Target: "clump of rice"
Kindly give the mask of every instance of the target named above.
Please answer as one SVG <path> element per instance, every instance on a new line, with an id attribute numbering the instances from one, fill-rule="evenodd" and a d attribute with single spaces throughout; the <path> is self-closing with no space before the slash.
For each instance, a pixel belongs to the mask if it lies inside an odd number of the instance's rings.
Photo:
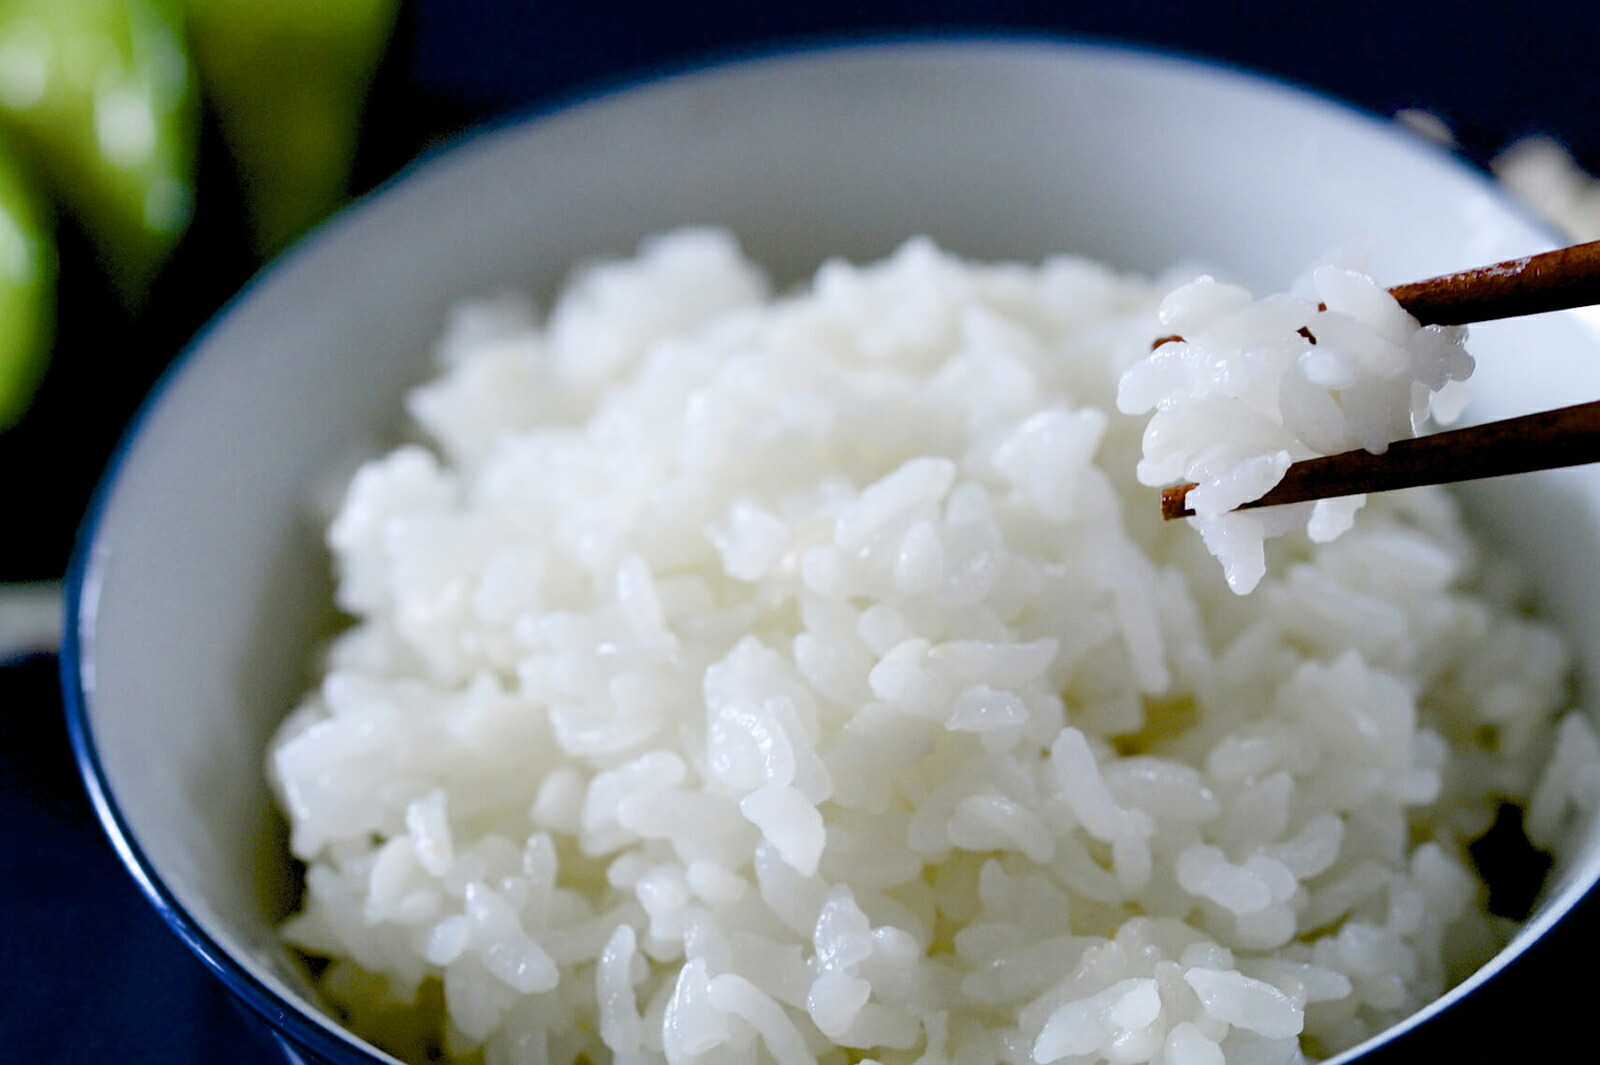
<path id="1" fill-rule="evenodd" d="M 1571 751 L 1600 750 L 1582 717 L 1566 715 L 1568 652 L 1556 634 L 1518 609 L 1514 580 L 1473 546 L 1448 495 L 1429 490 L 1376 499 L 1337 542 L 1285 535 L 1251 598 L 1233 596 L 1191 532 L 1160 522 L 1154 494 L 1135 480 L 1142 426 L 1116 411 L 1118 381 L 1160 334 L 1161 285 L 1065 256 L 1037 266 L 964 264 L 918 239 L 875 266 L 827 263 L 805 291 L 776 298 L 726 234 L 686 230 L 578 274 L 545 318 L 517 299 L 463 307 L 441 345 L 442 376 L 410 396 L 424 438 L 360 470 L 328 532 L 351 627 L 329 650 L 324 677 L 271 744 L 270 774 L 307 873 L 303 908 L 284 929 L 291 943 L 324 959 L 324 996 L 368 1039 L 418 1061 L 443 1053 L 488 1065 L 594 1062 L 683 1065 L 1031 1065 L 1276 1063 L 1345 1049 L 1434 999 L 1503 941 L 1464 846 L 1486 830 L 1501 799 L 1530 795 L 1557 727 Z M 1547 843 L 1598 789 L 1582 761 L 1567 758 L 1541 786 L 1533 826 Z"/>
<path id="2" fill-rule="evenodd" d="M 1364 495 L 1241 512 L 1234 508 L 1267 494 L 1296 461 L 1363 448 L 1381 455 L 1392 441 L 1413 436 L 1433 417 L 1447 423 L 1460 412 L 1473 362 L 1464 349 L 1464 327 L 1420 326 L 1390 294 L 1359 269 L 1359 254 L 1344 257 L 1315 265 L 1290 292 L 1257 299 L 1247 290 L 1205 275 L 1165 296 L 1157 313 L 1166 336 L 1146 359 L 1128 370 L 1121 382 L 1117 406 L 1127 414 L 1155 412 L 1147 425 L 1137 478 L 1148 486 L 1195 481 L 1187 499 L 1207 548 L 1221 561 L 1229 586 L 1240 595 L 1252 591 L 1266 573 L 1263 539 L 1305 528 L 1315 542 L 1329 542 L 1350 527 Z"/>

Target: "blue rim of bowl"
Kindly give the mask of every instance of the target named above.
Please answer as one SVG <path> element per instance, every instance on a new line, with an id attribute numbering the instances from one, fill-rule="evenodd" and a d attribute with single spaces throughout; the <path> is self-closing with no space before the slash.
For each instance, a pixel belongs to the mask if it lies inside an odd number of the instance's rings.
<path id="1" fill-rule="evenodd" d="M 481 141 L 599 101 L 683 79 L 731 69 L 831 55 L 925 51 L 974 46 L 1087 53 L 1186 68 L 1291 95 L 1364 121 L 1421 150 L 1430 150 L 1484 184 L 1502 205 L 1547 236 L 1552 246 L 1565 242 L 1548 225 L 1498 187 L 1480 166 L 1347 101 L 1280 76 L 1211 57 L 1119 39 L 1042 31 L 918 30 L 903 34 L 876 31 L 864 35 L 796 37 L 713 51 L 695 58 L 593 83 L 538 107 L 510 110 L 428 150 L 300 240 L 289 251 L 264 266 L 214 314 L 157 379 L 112 450 L 78 530 L 63 586 L 65 610 L 59 665 L 66 721 L 76 763 L 99 821 L 124 866 L 165 923 L 244 1006 L 300 1048 L 333 1061 L 361 1060 L 372 1064 L 398 1060 L 373 1047 L 306 1002 L 280 995 L 221 945 L 179 901 L 146 856 L 111 791 L 88 718 L 95 672 L 85 633 L 93 629 L 99 590 L 100 529 L 124 464 L 175 381 L 199 355 L 212 331 L 265 282 L 331 239 L 376 200 L 417 174 Z M 1436 1017 L 1515 960 L 1503 950 L 1495 958 L 1426 1007 L 1329 1061 L 1348 1062 Z M 1523 948 L 1558 922 L 1594 885 L 1567 892 L 1562 905 L 1551 904 L 1524 928 L 1533 931 Z"/>

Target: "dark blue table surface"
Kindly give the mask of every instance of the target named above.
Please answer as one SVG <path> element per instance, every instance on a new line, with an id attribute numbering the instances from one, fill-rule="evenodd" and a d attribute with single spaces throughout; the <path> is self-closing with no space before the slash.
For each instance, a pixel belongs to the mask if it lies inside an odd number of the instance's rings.
<path id="1" fill-rule="evenodd" d="M 916 32 L 1084 35 L 1207 56 L 1311 86 L 1379 113 L 1424 106 L 1451 122 L 1469 155 L 1484 159 L 1518 136 L 1544 132 L 1561 138 L 1591 169 L 1600 167 L 1600 80 L 1590 63 L 1600 52 L 1600 22 L 1588 0 L 1538 5 L 1482 1 L 1290 5 L 1264 0 L 1218 4 L 1156 0 L 1074 4 L 1069 2 L 833 2 L 769 7 L 715 0 L 652 4 L 597 0 L 416 0 L 403 8 L 396 37 L 375 87 L 358 164 L 357 186 L 368 188 L 429 147 L 482 120 L 703 61 L 813 42 Z M 0 1061 L 185 1065 L 273 1062 L 212 980 L 144 902 L 96 825 L 67 747 L 53 658 L 0 664 Z M 130 314 L 107 291 L 79 237 L 64 226 L 58 354 L 81 350 L 111 330 L 119 337 L 119 358 L 88 368 L 60 354 L 27 421 L 0 437 L 6 512 L 30 516 L 1 525 L 0 581 L 59 577 L 92 484 L 133 408 L 173 353 L 257 268 L 248 256 L 237 194 L 211 128 L 206 128 L 196 223 L 145 308 Z M 1492 1060 L 1512 1045 L 1468 1029 L 1449 1047 L 1401 1048 L 1433 1060 Z M 1493 1000 L 1510 1013 L 1579 999 L 1523 978 Z M 1552 1050 L 1557 1035 L 1534 1033 L 1533 1046 Z M 1581 914 L 1583 939 L 1592 943 L 1595 918 Z M 1566 964 L 1553 952 L 1540 965 Z"/>

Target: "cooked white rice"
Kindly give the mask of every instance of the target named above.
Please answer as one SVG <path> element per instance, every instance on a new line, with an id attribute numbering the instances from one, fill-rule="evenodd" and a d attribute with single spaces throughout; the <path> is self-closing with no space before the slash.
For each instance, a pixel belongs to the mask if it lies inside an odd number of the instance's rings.
<path id="1" fill-rule="evenodd" d="M 1530 794 L 1569 691 L 1563 641 L 1518 610 L 1511 579 L 1481 557 L 1442 491 L 1376 498 L 1336 543 L 1284 536 L 1251 598 L 1234 597 L 1190 529 L 1160 522 L 1154 492 L 1136 481 L 1142 425 L 1115 409 L 1119 376 L 1149 352 L 1163 286 L 1067 257 L 1035 267 L 963 264 L 919 240 L 868 268 L 830 262 L 803 293 L 775 299 L 726 234 L 690 230 L 578 275 L 544 320 L 519 299 L 463 307 L 441 345 L 442 377 L 412 393 L 410 409 L 429 442 L 403 447 L 357 474 L 328 533 L 351 626 L 329 651 L 325 675 L 272 744 L 270 773 L 307 871 L 304 908 L 285 928 L 290 942 L 327 960 L 323 992 L 359 1033 L 416 1061 L 442 1051 L 483 1063 L 1029 1065 L 1275 1063 L 1339 1051 L 1407 1015 L 1468 972 L 1502 940 L 1464 846 L 1485 831 L 1501 798 Z M 1533 826 L 1547 842 L 1597 783 L 1568 758 L 1542 787 Z M 1599 749 L 1582 718 L 1566 716 L 1567 748 Z"/>
<path id="2" fill-rule="evenodd" d="M 1262 497 L 1282 479 L 1292 462 L 1359 449 L 1381 455 L 1393 441 L 1413 436 L 1431 420 L 1452 421 L 1466 401 L 1464 382 L 1474 369 L 1462 327 L 1420 326 L 1389 293 L 1362 271 L 1364 254 L 1345 254 L 1314 266 L 1289 293 L 1255 299 L 1249 291 L 1205 275 L 1165 296 L 1157 313 L 1165 336 L 1147 359 L 1129 369 L 1120 382 L 1118 408 L 1129 415 L 1155 411 L 1146 428 L 1137 478 L 1148 486 L 1194 481 L 1187 501 L 1207 548 L 1221 561 L 1229 586 L 1240 595 L 1252 591 L 1266 573 L 1263 540 L 1303 528 L 1315 542 L 1328 542 L 1350 528 L 1364 495 L 1248 511 L 1234 508 Z"/>

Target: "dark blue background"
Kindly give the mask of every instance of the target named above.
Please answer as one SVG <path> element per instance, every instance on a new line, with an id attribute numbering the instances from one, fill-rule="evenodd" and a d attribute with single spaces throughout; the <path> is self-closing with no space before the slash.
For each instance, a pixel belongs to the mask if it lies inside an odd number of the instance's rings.
<path id="1" fill-rule="evenodd" d="M 702 0 L 652 5 L 605 0 L 418 0 L 407 5 L 374 93 L 358 166 L 358 186 L 370 187 L 424 150 L 483 120 L 708 60 L 813 42 L 905 33 L 1043 33 L 1097 37 L 1211 57 L 1306 85 L 1380 113 L 1425 106 L 1453 124 L 1470 158 L 1484 159 L 1517 136 L 1556 134 L 1591 168 L 1600 167 L 1600 20 L 1589 3 L 1444 2 L 1283 4 L 1258 0 L 1221 4 L 1191 2 L 825 3 L 768 7 Z M 62 1063 L 263 1063 L 277 1060 L 259 1046 L 210 978 L 146 906 L 95 825 L 68 753 L 52 659 L 0 666 L 0 1060 Z M 181 344 L 252 272 L 238 194 L 208 126 L 196 224 L 145 309 L 130 314 L 108 293 L 79 236 L 63 228 L 62 318 L 56 359 L 36 407 L 22 426 L 0 437 L 6 517 L 0 580 L 59 577 L 88 492 L 133 407 Z M 1440 1046 L 1401 1045 L 1385 1058 L 1489 1062 L 1528 1051 L 1501 1019 L 1539 1004 L 1588 1011 L 1582 999 L 1526 975 L 1501 987 Z M 1574 954 L 1552 946 L 1522 968 L 1564 966 Z M 1578 933 L 1593 943 L 1596 920 L 1584 913 Z M 1533 1040 L 1546 1054 L 1557 1046 L 1552 1031 Z"/>

